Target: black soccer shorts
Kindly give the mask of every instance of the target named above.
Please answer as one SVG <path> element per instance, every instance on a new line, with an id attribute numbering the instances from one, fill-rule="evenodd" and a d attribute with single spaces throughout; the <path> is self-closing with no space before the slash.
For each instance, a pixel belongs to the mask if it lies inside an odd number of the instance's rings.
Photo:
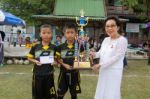
<path id="1" fill-rule="evenodd" d="M 58 96 L 64 96 L 68 89 L 69 87 L 71 95 L 78 94 L 76 93 L 81 93 L 80 80 L 80 76 L 79 71 L 71 72 L 65 72 L 61 71 L 59 75 L 58 82 L 58 88 L 57 92 Z"/>
<path id="2" fill-rule="evenodd" d="M 32 99 L 57 99 L 56 92 L 54 84 L 54 75 L 52 74 L 48 74 L 50 75 L 33 75 L 32 88 Z"/>

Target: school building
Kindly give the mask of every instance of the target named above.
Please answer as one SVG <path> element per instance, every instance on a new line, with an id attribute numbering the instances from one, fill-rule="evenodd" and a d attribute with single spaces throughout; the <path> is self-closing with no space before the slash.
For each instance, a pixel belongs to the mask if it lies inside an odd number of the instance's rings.
<path id="1" fill-rule="evenodd" d="M 76 17 L 79 17 L 80 15 L 80 10 L 82 10 L 83 9 L 85 13 L 85 17 L 89 17 L 88 24 L 85 28 L 85 32 L 91 37 L 97 39 L 95 40 L 99 40 L 99 38 L 103 33 L 104 35 L 103 28 L 103 23 L 106 17 L 111 15 L 115 15 L 119 17 L 121 19 L 122 23 L 123 30 L 126 34 L 127 32 L 127 37 L 129 41 L 129 43 L 140 43 L 143 41 L 141 40 L 146 40 L 150 39 L 150 35 L 148 29 L 146 29 L 146 24 L 141 22 L 140 21 L 136 16 L 137 16 L 133 11 L 133 10 L 125 6 L 124 7 L 120 1 L 121 0 L 55 0 L 54 10 L 52 14 L 46 15 L 34 15 L 32 16 L 35 21 L 40 21 L 42 25 L 43 24 L 48 23 L 46 24 L 51 24 L 53 28 L 54 37 L 57 35 L 63 35 L 63 27 L 66 22 L 72 22 L 76 23 Z M 35 24 L 35 31 L 36 33 L 39 32 L 39 26 L 36 26 Z"/>

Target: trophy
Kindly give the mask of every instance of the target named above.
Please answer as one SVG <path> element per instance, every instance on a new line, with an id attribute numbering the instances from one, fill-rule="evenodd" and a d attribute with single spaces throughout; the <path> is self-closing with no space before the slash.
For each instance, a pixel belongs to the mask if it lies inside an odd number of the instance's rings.
<path id="1" fill-rule="evenodd" d="M 75 53 L 74 53 L 75 55 L 74 68 L 83 69 L 90 68 L 91 66 L 91 64 L 89 56 L 89 50 L 90 52 L 89 48 L 88 37 L 85 33 L 84 28 L 88 23 L 88 17 L 86 17 L 84 16 L 84 12 L 82 9 L 80 12 L 80 17 L 76 17 L 76 22 L 79 27 L 79 35 L 77 35 L 75 42 Z M 82 46 L 83 52 L 81 49 Z"/>

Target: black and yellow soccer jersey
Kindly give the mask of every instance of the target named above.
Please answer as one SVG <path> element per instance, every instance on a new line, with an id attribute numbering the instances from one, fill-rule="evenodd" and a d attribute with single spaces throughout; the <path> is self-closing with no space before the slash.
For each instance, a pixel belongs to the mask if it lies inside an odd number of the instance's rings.
<path id="1" fill-rule="evenodd" d="M 64 43 L 58 46 L 56 52 L 56 56 L 59 57 L 63 60 L 63 63 L 68 64 L 73 67 L 75 58 L 75 50 L 74 45 L 76 44 L 68 45 L 67 42 Z M 69 71 L 71 70 L 66 70 L 66 68 L 62 66 L 59 68 L 64 71 Z M 83 51 L 83 46 L 81 46 L 81 51 Z"/>
<path id="2" fill-rule="evenodd" d="M 43 46 L 42 43 L 39 43 L 37 44 L 31 48 L 31 49 L 28 55 L 27 56 L 27 57 L 32 58 L 33 58 L 39 61 L 40 56 L 54 56 L 55 52 L 55 50 L 56 46 L 50 43 L 48 46 Z M 36 66 L 38 65 L 34 64 L 33 73 L 36 75 L 46 75 L 52 73 L 53 73 L 54 69 L 52 65 L 50 64 L 43 64 L 40 66 Z"/>
<path id="3" fill-rule="evenodd" d="M 74 52 L 74 44 L 72 45 L 68 45 L 66 41 L 65 43 L 62 44 L 58 46 L 57 45 L 56 56 L 61 58 L 63 61 L 63 63 L 68 64 L 71 66 L 73 66 L 75 57 Z M 64 71 L 67 71 L 65 67 L 61 66 L 60 69 Z"/>

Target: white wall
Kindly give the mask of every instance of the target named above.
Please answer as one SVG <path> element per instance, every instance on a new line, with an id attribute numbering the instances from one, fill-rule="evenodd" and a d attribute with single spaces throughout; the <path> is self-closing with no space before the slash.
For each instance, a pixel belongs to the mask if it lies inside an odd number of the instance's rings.
<path id="1" fill-rule="evenodd" d="M 35 33 L 35 27 L 33 26 L 28 26 L 25 28 L 19 27 L 21 26 L 15 27 L 10 26 L 2 25 L 4 26 L 0 26 L 0 30 L 5 32 L 6 33 L 17 33 L 17 30 L 21 30 L 22 34 L 23 32 L 26 33 Z"/>

